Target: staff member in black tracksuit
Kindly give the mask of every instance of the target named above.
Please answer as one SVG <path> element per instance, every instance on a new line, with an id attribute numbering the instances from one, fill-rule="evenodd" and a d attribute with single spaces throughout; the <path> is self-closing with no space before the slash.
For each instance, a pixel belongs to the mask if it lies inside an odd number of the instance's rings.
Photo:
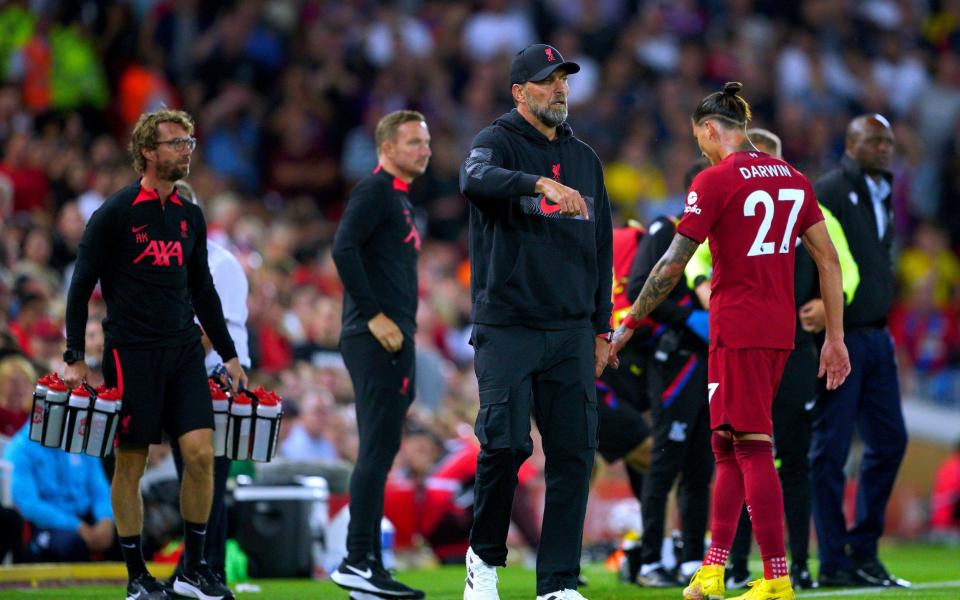
<path id="1" fill-rule="evenodd" d="M 662 566 L 661 559 L 667 497 L 678 475 L 682 475 L 679 487 L 679 501 L 682 525 L 682 543 L 679 577 L 686 580 L 701 566 L 709 505 L 709 488 L 713 472 L 713 465 L 707 397 L 707 356 L 709 340 L 706 313 L 687 285 L 678 285 L 650 316 L 657 324 L 653 351 L 648 361 L 648 386 L 654 437 L 651 468 L 644 484 L 641 506 L 644 527 L 640 547 L 627 559 L 640 565 L 635 582 L 644 587 L 674 587 L 682 584 Z M 629 281 L 629 294 L 633 299 L 639 294 L 652 269 L 670 246 L 676 231 L 676 220 L 663 215 L 652 222 L 635 258 Z M 696 165 L 687 173 L 690 180 L 709 164 L 705 162 Z"/>
<path id="2" fill-rule="evenodd" d="M 353 190 L 336 234 L 332 254 L 345 290 L 341 342 L 341 351 L 354 386 L 359 439 L 358 459 L 350 480 L 350 519 L 347 541 L 348 555 L 331 577 L 339 586 L 361 593 L 379 594 L 395 598 L 422 598 L 424 594 L 395 580 L 382 565 L 380 542 L 385 480 L 400 446 L 404 417 L 414 398 L 415 335 L 418 294 L 417 263 L 421 242 L 408 196 L 410 182 L 425 172 L 431 155 L 429 131 L 422 113 L 401 109 L 382 118 L 375 131 L 379 163 L 373 174 L 360 181 Z"/>
<path id="3" fill-rule="evenodd" d="M 567 122 L 568 75 L 580 70 L 551 46 L 536 43 L 514 57 L 510 71 L 513 98 L 517 106 L 478 134 L 459 175 L 461 190 L 470 202 L 470 243 L 475 359 L 481 405 L 474 430 L 481 444 L 475 487 L 475 518 L 468 549 L 465 600 L 498 600 L 495 567 L 505 565 L 507 532 L 519 465 L 533 452 L 529 432 L 531 411 L 541 432 L 546 460 L 546 499 L 537 567 L 537 598 L 581 599 L 576 591 L 589 480 L 597 444 L 597 412 L 594 380 L 603 370 L 611 317 L 612 230 L 610 210 L 600 162 L 592 149 L 575 137 Z"/>
<path id="4" fill-rule="evenodd" d="M 174 589 L 181 595 L 215 600 L 233 597 L 204 560 L 204 545 L 213 489 L 213 413 L 206 375 L 200 329 L 194 321 L 194 313 L 223 360 L 236 387 L 247 380 L 226 326 L 220 301 L 208 267 L 205 221 L 199 207 L 179 197 L 173 184 L 188 174 L 191 153 L 195 147 L 192 119 L 182 111 L 163 110 L 142 115 L 134 128 L 129 148 L 141 180 L 112 195 L 93 215 L 85 231 L 68 294 L 66 316 L 67 342 L 64 379 L 71 387 L 85 379 L 84 344 L 89 299 L 98 279 L 106 302 L 104 378 L 108 386 L 120 389 L 123 400 L 117 437 L 116 466 L 112 484 L 112 498 L 120 544 L 129 575 L 127 598 L 157 600 L 169 597 L 162 587 L 148 572 L 143 559 L 140 538 L 143 517 L 139 483 L 146 463 L 148 444 L 160 443 L 163 430 L 178 443 L 186 466 L 180 495 L 185 537 L 184 568 L 175 576 Z"/>
<path id="5" fill-rule="evenodd" d="M 886 323 L 893 299 L 894 283 L 892 250 L 894 230 L 891 198 L 892 176 L 889 169 L 894 149 L 894 137 L 889 121 L 879 114 L 868 114 L 853 118 L 846 132 L 846 151 L 839 167 L 823 176 L 813 186 L 819 201 L 835 215 L 842 227 L 862 277 L 849 308 L 844 311 L 844 328 L 853 371 L 842 386 L 821 396 L 813 408 L 813 431 L 810 455 L 814 485 L 813 510 L 821 561 L 820 584 L 832 586 L 859 585 L 895 586 L 909 584 L 890 575 L 878 558 L 878 541 L 883 532 L 886 507 L 907 443 L 893 344 Z M 855 522 L 848 531 L 842 509 L 845 484 L 844 468 L 855 425 L 865 445 L 856 499 Z M 801 322 L 806 330 L 820 331 L 823 323 L 822 303 L 815 299 L 801 311 Z"/>

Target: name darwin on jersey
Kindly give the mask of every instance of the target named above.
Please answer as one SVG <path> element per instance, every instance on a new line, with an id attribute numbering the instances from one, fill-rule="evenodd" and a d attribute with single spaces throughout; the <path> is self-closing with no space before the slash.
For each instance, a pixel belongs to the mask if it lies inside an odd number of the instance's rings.
<path id="1" fill-rule="evenodd" d="M 749 168 L 745 167 L 739 167 L 739 172 L 744 179 L 749 179 L 757 177 L 793 177 L 792 172 L 786 166 L 780 165 L 754 165 Z"/>

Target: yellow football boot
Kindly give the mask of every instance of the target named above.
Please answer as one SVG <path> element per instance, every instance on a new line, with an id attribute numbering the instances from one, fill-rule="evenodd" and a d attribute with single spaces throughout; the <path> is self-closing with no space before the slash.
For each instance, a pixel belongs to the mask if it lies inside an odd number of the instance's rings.
<path id="1" fill-rule="evenodd" d="M 736 597 L 730 600 L 795 600 L 795 595 L 788 575 L 773 579 L 758 579 L 748 584 L 750 588 L 745 594 Z"/>
<path id="2" fill-rule="evenodd" d="M 690 581 L 689 585 L 684 589 L 683 594 L 684 600 L 724 600 L 724 572 L 725 570 L 723 565 L 703 565 L 694 574 Z"/>

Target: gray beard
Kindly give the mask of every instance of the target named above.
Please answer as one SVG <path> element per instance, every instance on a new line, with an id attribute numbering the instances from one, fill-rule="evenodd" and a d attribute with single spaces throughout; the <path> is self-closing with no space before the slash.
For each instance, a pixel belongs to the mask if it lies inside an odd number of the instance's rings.
<path id="1" fill-rule="evenodd" d="M 550 109 L 549 105 L 544 107 L 536 106 L 531 107 L 533 115 L 542 123 L 548 127 L 554 128 L 564 123 L 568 115 L 568 109 L 566 105 L 559 109 L 554 110 Z"/>

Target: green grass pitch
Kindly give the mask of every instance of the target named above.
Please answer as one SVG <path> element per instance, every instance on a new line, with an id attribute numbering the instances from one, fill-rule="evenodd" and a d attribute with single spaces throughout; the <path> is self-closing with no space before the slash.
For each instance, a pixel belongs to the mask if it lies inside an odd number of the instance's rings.
<path id="1" fill-rule="evenodd" d="M 916 587 L 910 589 L 851 589 L 815 590 L 799 593 L 798 597 L 831 599 L 874 598 L 878 600 L 960 600 L 960 548 L 952 548 L 921 545 L 890 546 L 882 549 L 881 556 L 892 573 L 913 581 Z M 614 574 L 608 573 L 599 565 L 589 565 L 583 570 L 591 583 L 580 591 L 590 600 L 677 600 L 681 598 L 680 589 L 653 590 L 618 584 Z M 315 599 L 346 600 L 348 594 L 331 583 L 302 580 L 259 580 L 254 582 L 261 587 L 261 593 L 237 593 L 238 600 L 302 600 Z M 459 600 L 462 596 L 464 569 L 457 566 L 402 572 L 398 578 L 415 587 L 424 589 L 431 600 Z M 22 599 L 119 600 L 125 597 L 120 586 L 76 586 L 70 587 L 31 589 L 0 589 L 0 599 Z M 535 600 L 534 571 L 517 567 L 499 570 L 501 600 Z M 760 569 L 759 562 L 752 565 L 755 575 Z M 727 593 L 728 598 L 737 594 Z"/>

